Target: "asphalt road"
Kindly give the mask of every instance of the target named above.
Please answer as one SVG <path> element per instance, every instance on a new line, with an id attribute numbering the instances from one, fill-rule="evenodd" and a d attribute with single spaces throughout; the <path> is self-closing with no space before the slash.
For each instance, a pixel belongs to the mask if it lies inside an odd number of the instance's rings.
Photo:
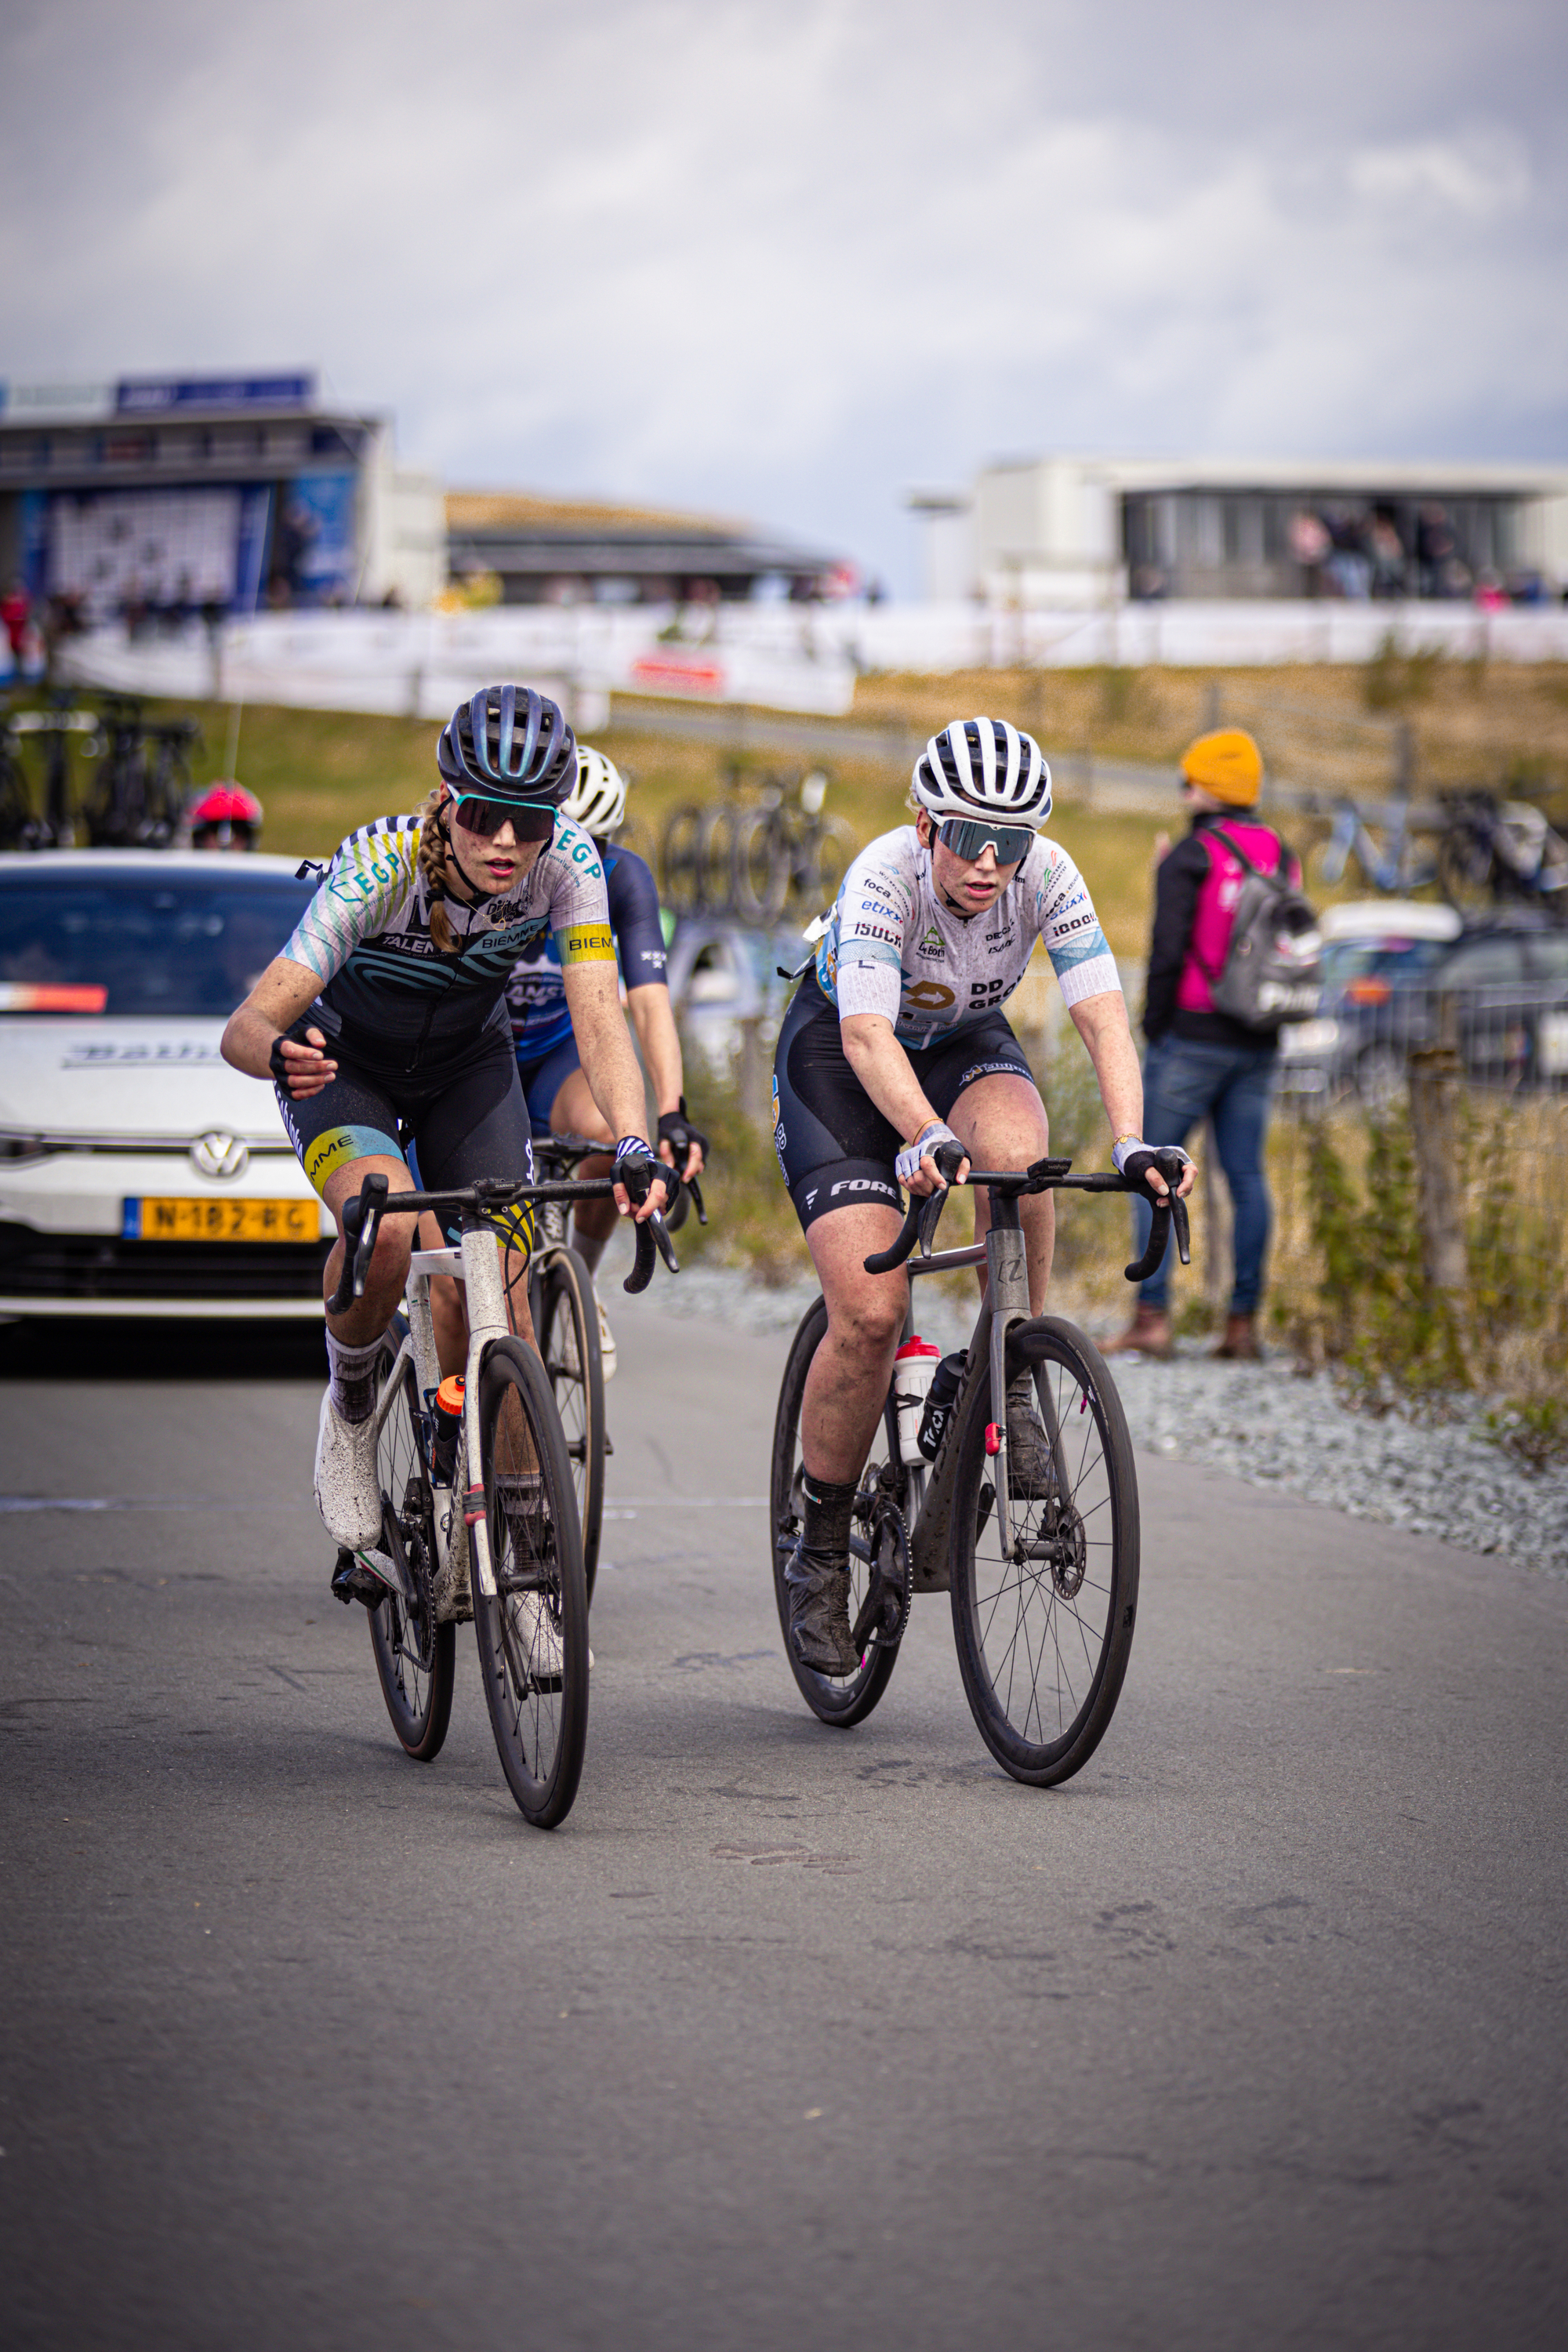
<path id="1" fill-rule="evenodd" d="M 963 1706 L 944 1600 L 923 1600 L 879 1713 L 850 1735 L 816 1726 L 785 1675 L 758 1507 L 782 1345 L 626 1307 L 616 1317 L 622 1349 L 587 1765 L 575 1812 L 554 1837 L 529 1831 L 503 1790 L 466 1633 L 451 1738 L 433 1768 L 405 1762 L 385 1724 L 363 1622 L 328 1597 L 330 1553 L 307 1497 L 318 1388 L 284 1348 L 166 1342 L 142 1370 L 124 1334 L 87 1375 L 74 1345 L 13 1339 L 0 1384 L 5 1494 L 0 2312 L 10 2346 L 182 2347 L 955 2347 L 1558 2346 L 1567 2340 L 1563 1733 L 1568 1587 L 1145 1456 L 1143 1592 L 1130 1682 L 1100 1757 L 1065 1790 L 1025 1790 L 990 1766 Z"/>

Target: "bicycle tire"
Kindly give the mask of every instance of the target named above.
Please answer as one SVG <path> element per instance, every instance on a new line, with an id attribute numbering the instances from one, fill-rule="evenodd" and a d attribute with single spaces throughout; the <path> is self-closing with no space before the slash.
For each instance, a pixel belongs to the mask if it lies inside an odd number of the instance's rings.
<path id="1" fill-rule="evenodd" d="M 848 866 L 858 853 L 858 844 L 851 827 L 841 818 L 830 815 L 819 819 L 814 834 L 802 844 L 797 875 L 804 912 L 825 912 L 836 900 Z"/>
<path id="2" fill-rule="evenodd" d="M 637 815 L 629 813 L 610 838 L 611 848 L 624 850 L 637 856 L 648 866 L 650 872 L 657 873 L 658 865 L 658 845 L 649 826 Z"/>
<path id="3" fill-rule="evenodd" d="M 995 1539 L 996 1517 L 983 1498 L 986 1474 L 995 1462 L 984 1450 L 992 1403 L 988 1381 L 973 1381 L 959 1430 L 951 1546 L 951 1600 L 960 1672 L 974 1721 L 992 1757 L 1014 1778 L 1031 1786 L 1058 1785 L 1083 1769 L 1109 1727 L 1125 1677 L 1135 1624 L 1140 1542 L 1136 1473 L 1125 1415 L 1105 1361 L 1085 1335 L 1059 1318 L 1041 1317 L 1014 1328 L 1007 1349 L 1009 1373 L 1025 1364 L 1051 1387 L 1070 1485 L 1064 1513 L 1054 1501 L 1012 1500 L 1015 1539 L 1052 1545 L 1052 1558 L 1036 1562 L 1005 1559 Z"/>
<path id="4" fill-rule="evenodd" d="M 568 1246 L 553 1251 L 541 1269 L 535 1288 L 534 1328 L 573 1467 L 581 1535 L 585 1593 L 591 1605 L 601 1536 L 605 1475 L 605 1408 L 596 1297 L 590 1270 L 576 1252 Z"/>
<path id="5" fill-rule="evenodd" d="M 694 915 L 702 910 L 702 871 L 699 852 L 699 838 L 703 811 L 694 804 L 678 807 L 666 822 L 660 847 L 660 881 L 665 903 L 677 914 Z"/>
<path id="6" fill-rule="evenodd" d="M 470 1574 L 482 1683 L 502 1770 L 518 1807 L 533 1827 L 554 1828 L 566 1817 L 577 1792 L 585 1748 L 589 1683 L 587 1602 L 571 1466 L 547 1378 L 539 1358 L 522 1341 L 505 1337 L 487 1348 L 479 1377 L 480 1477 L 497 1593 L 487 1599 L 470 1550 Z"/>
<path id="7" fill-rule="evenodd" d="M 795 1334 L 782 1380 L 773 1435 L 770 1486 L 770 1517 L 774 1591 L 786 1660 L 801 1694 L 819 1720 L 833 1727 L 849 1728 L 868 1717 L 884 1693 L 897 1660 L 897 1643 L 870 1647 L 854 1675 L 841 1680 L 820 1675 L 796 1659 L 790 1642 L 788 1600 L 783 1575 L 800 1521 L 798 1429 L 801 1404 L 809 1367 L 828 1324 L 826 1304 L 820 1297 L 806 1312 Z M 865 1597 L 868 1549 L 863 1537 L 853 1538 L 849 1617 L 853 1625 Z M 875 1443 L 861 1481 L 863 1487 L 879 1467 Z"/>
<path id="8" fill-rule="evenodd" d="M 455 1681 L 455 1624 L 435 1622 L 433 1591 L 437 1558 L 433 1496 L 428 1477 L 416 1372 L 411 1359 L 397 1375 L 402 1394 L 388 1410 L 377 1444 L 377 1477 L 381 1495 L 384 1546 L 407 1572 L 420 1599 L 412 1612 L 395 1592 L 370 1613 L 371 1647 L 393 1728 L 405 1754 L 419 1762 L 432 1761 L 441 1749 L 448 1728 Z M 391 1374 L 407 1327 L 400 1316 L 389 1329 L 379 1369 L 383 1381 Z"/>
<path id="9" fill-rule="evenodd" d="M 777 812 L 763 805 L 742 812 L 736 829 L 734 854 L 734 906 L 742 919 L 768 926 L 777 921 L 787 899 L 790 874 Z"/>
<path id="10" fill-rule="evenodd" d="M 721 916 L 734 913 L 736 902 L 736 851 L 738 818 L 741 813 L 728 801 L 709 805 L 701 814 L 698 835 L 700 906 L 706 912 Z"/>

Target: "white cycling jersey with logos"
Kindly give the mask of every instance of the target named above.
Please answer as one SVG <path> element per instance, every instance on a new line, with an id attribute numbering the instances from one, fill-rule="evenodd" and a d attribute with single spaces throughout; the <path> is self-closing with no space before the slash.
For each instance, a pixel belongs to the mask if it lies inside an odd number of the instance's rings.
<path id="1" fill-rule="evenodd" d="M 1005 1004 L 1018 985 L 1037 940 L 1044 942 L 1068 1005 L 1120 988 L 1119 974 L 1086 886 L 1072 858 L 1058 845 L 1038 835 L 1010 883 L 987 912 L 963 919 L 942 906 L 934 891 L 931 857 L 911 824 L 879 837 L 854 859 L 845 878 L 816 955 L 816 980 L 842 1015 L 879 1013 L 892 1022 L 900 1043 L 921 1049 L 938 1043 Z"/>

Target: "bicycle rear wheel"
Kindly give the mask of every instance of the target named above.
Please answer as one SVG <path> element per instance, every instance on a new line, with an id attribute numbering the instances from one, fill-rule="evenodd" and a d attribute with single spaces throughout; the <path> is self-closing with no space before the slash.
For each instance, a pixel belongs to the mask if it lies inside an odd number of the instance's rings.
<path id="1" fill-rule="evenodd" d="M 703 910 L 721 916 L 734 912 L 737 809 L 728 801 L 711 804 L 702 811 L 698 835 L 698 855 L 700 871 L 699 901 Z"/>
<path id="2" fill-rule="evenodd" d="M 395 1592 L 369 1614 L 373 1653 L 389 1715 L 404 1752 L 419 1761 L 433 1760 L 444 1743 L 449 1721 L 455 1679 L 455 1625 L 436 1623 L 432 1591 L 437 1557 L 432 1496 L 424 1454 L 416 1378 L 411 1359 L 397 1375 L 399 1391 L 387 1411 L 377 1443 L 377 1474 L 383 1514 L 383 1542 L 388 1552 L 405 1569 L 418 1598 L 412 1609 Z M 389 1330 L 379 1370 L 383 1382 L 390 1376 L 407 1326 L 399 1316 Z"/>
<path id="3" fill-rule="evenodd" d="M 1100 1352 L 1073 1325 L 1040 1317 L 1014 1329 L 1007 1349 L 1008 1372 L 1031 1366 L 1037 1391 L 1054 1405 L 1067 1483 L 1066 1495 L 1009 1501 L 1014 1549 L 1003 1556 L 994 1507 L 995 1459 L 984 1451 L 992 1407 L 988 1381 L 973 1381 L 958 1432 L 952 1546 L 952 1606 L 960 1668 L 971 1710 L 988 1749 L 1015 1779 L 1040 1787 L 1066 1780 L 1083 1767 L 1105 1733 L 1121 1693 L 1131 1646 L 1139 1576 L 1139 1511 L 1131 1444 L 1120 1399 Z"/>
<path id="4" fill-rule="evenodd" d="M 734 867 L 736 911 L 744 920 L 770 924 L 779 919 L 788 896 L 790 868 L 776 810 L 763 805 L 742 813 L 735 836 Z"/>
<path id="5" fill-rule="evenodd" d="M 789 1610 L 784 1571 L 803 1524 L 802 1468 L 798 1434 L 802 1398 L 810 1364 L 828 1326 L 826 1304 L 820 1298 L 807 1311 L 797 1330 L 784 1370 L 775 1419 L 770 1487 L 770 1508 L 774 1589 L 787 1662 L 804 1698 L 821 1721 L 836 1727 L 849 1727 L 868 1717 L 885 1690 L 897 1660 L 898 1643 L 878 1644 L 866 1650 L 855 1673 L 842 1679 L 819 1674 L 796 1659 L 789 1640 Z M 862 1521 L 851 1538 L 849 1616 L 852 1627 L 858 1620 L 870 1576 L 870 1546 L 858 1502 L 857 1511 Z M 870 1497 L 881 1465 L 879 1446 L 875 1446 L 859 1480 L 862 1497 Z"/>
<path id="6" fill-rule="evenodd" d="M 510 1338 L 494 1341 L 487 1350 L 479 1378 L 480 1471 L 497 1594 L 489 1600 L 480 1588 L 477 1560 L 469 1555 L 475 1620 L 485 1694 L 503 1771 L 520 1809 L 533 1826 L 552 1829 L 566 1817 L 577 1791 L 585 1747 L 588 1697 L 588 1612 L 571 1465 L 544 1370 L 531 1349 Z"/>
<path id="7" fill-rule="evenodd" d="M 853 831 L 844 820 L 831 815 L 820 819 L 816 830 L 802 845 L 797 870 L 803 911 L 823 912 L 833 905 L 858 845 Z"/>
<path id="8" fill-rule="evenodd" d="M 540 1272 L 536 1286 L 535 1328 L 541 1354 L 551 1382 L 573 1473 L 581 1533 L 585 1595 L 591 1603 L 597 1562 L 604 1502 L 605 1412 L 596 1299 L 589 1269 L 573 1248 L 553 1251 Z"/>
<path id="9" fill-rule="evenodd" d="M 664 901 L 677 914 L 693 915 L 702 910 L 703 871 L 698 846 L 703 812 L 697 806 L 682 806 L 673 811 L 665 826 L 661 846 L 661 878 Z"/>

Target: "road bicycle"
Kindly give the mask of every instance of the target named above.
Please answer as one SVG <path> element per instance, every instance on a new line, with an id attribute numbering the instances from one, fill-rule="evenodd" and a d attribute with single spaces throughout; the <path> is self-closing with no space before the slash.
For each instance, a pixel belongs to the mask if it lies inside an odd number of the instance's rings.
<path id="1" fill-rule="evenodd" d="M 1420 851 L 1409 824 L 1409 803 L 1403 799 L 1388 803 L 1384 844 L 1381 848 L 1367 822 L 1367 813 L 1350 798 L 1337 802 L 1331 837 L 1319 853 L 1319 869 L 1323 884 L 1331 887 L 1340 882 L 1353 854 L 1369 886 L 1388 895 L 1407 896 L 1431 884 L 1437 877 L 1437 860 L 1432 853 Z"/>
<path id="2" fill-rule="evenodd" d="M 190 754 L 202 737 L 198 723 L 184 719 L 151 723 L 144 721 L 139 698 L 117 696 L 105 700 L 92 750 L 102 762 L 83 812 L 90 846 L 161 848 L 169 846 L 176 834 L 192 785 Z"/>
<path id="3" fill-rule="evenodd" d="M 34 813 L 16 749 L 11 752 L 15 776 L 6 793 L 6 827 L 16 824 L 16 838 L 6 845 L 34 850 L 75 846 L 76 828 L 68 739 L 75 733 L 91 737 L 99 723 L 90 713 L 73 709 L 71 689 L 58 689 L 50 696 L 48 709 L 15 711 L 5 724 L 12 740 L 29 735 L 42 740 L 44 767 L 41 813 Z"/>
<path id="4" fill-rule="evenodd" d="M 592 1271 L 573 1246 L 565 1202 L 545 1200 L 538 1215 L 529 1276 L 531 1313 L 542 1359 L 550 1380 L 572 1464 L 582 1536 L 585 1586 L 590 1603 L 595 1585 L 603 1518 L 605 1461 L 615 1451 L 607 1427 L 597 1298 Z M 607 1146 L 579 1135 L 548 1133 L 534 1136 L 535 1161 L 542 1172 L 571 1178 L 584 1158 L 606 1155 Z M 664 1217 L 667 1231 L 677 1232 L 684 1221 L 689 1193 L 702 1224 L 707 1220 L 699 1185 L 695 1182 L 680 1187 Z"/>
<path id="5" fill-rule="evenodd" d="M 833 904 L 858 845 L 851 828 L 839 817 L 823 814 L 829 779 L 819 770 L 802 778 L 792 803 L 778 782 L 770 783 L 761 805 L 742 811 L 737 823 L 732 853 L 733 904 L 741 919 L 769 926 L 778 921 L 792 903 L 812 915 Z"/>
<path id="6" fill-rule="evenodd" d="M 1568 914 L 1568 842 L 1552 827 L 1542 811 L 1526 802 L 1500 802 L 1490 792 L 1476 789 L 1446 795 L 1447 824 L 1438 843 L 1437 876 L 1444 896 L 1458 909 L 1478 909 L 1495 903 L 1536 904 L 1561 917 Z"/>
<path id="7" fill-rule="evenodd" d="M 783 1378 L 774 1428 L 770 1487 L 775 1595 L 792 1673 L 807 1704 L 825 1725 L 847 1728 L 868 1717 L 889 1685 L 915 1594 L 949 1591 L 961 1677 L 974 1721 L 990 1753 L 1015 1780 L 1040 1787 L 1062 1782 L 1082 1769 L 1108 1729 L 1127 1671 L 1137 1609 L 1140 1536 L 1136 1476 L 1126 1418 L 1105 1360 L 1086 1335 L 1061 1318 L 1031 1315 L 1020 1199 L 1053 1190 L 1125 1193 L 1139 1189 L 1117 1174 L 1072 1175 L 1070 1160 L 1046 1158 L 1019 1171 L 972 1171 L 967 1182 L 990 1189 L 992 1223 L 984 1244 L 932 1254 L 931 1244 L 948 1192 L 913 1201 L 896 1243 L 865 1261 L 867 1272 L 884 1275 L 907 1263 L 911 1277 L 984 1263 L 990 1277 L 934 1459 L 908 1460 L 899 1434 L 900 1374 L 896 1365 L 879 1433 L 859 1478 L 852 1514 L 850 1613 L 858 1665 L 848 1676 L 829 1677 L 800 1663 L 790 1643 L 785 1568 L 804 1526 L 799 1423 L 806 1375 L 827 1327 L 826 1303 L 818 1298 L 798 1327 Z M 1006 1383 L 1028 1368 L 1053 1465 L 1046 1494 L 1016 1492 L 1009 1478 Z M 1162 1262 L 1173 1221 L 1182 1263 L 1190 1261 L 1185 1202 L 1157 1202 L 1145 1255 L 1124 1273 L 1140 1283 Z M 1160 1152 L 1155 1162 L 1171 1186 L 1181 1181 L 1178 1155 Z M 904 1335 L 913 1330 L 912 1290 Z"/>
<path id="8" fill-rule="evenodd" d="M 578 1788 L 585 1746 L 588 1697 L 588 1608 L 574 1469 L 546 1372 L 535 1350 L 510 1331 L 498 1215 L 507 1210 L 605 1196 L 610 1179 L 562 1181 L 487 1179 L 456 1191 L 389 1193 L 385 1175 L 370 1175 L 343 1212 L 344 1271 L 328 1311 L 341 1313 L 363 1292 L 381 1220 L 430 1211 L 459 1225 L 458 1245 L 412 1253 L 405 1307 L 387 1333 L 374 1413 L 383 1540 L 361 1554 L 389 1590 L 369 1613 L 374 1661 L 393 1727 L 405 1754 L 430 1762 L 445 1742 L 454 1693 L 456 1623 L 472 1616 L 490 1722 L 506 1781 L 522 1814 L 534 1827 L 554 1828 L 567 1816 Z M 450 1275 L 465 1285 L 469 1338 L 460 1395 L 442 1381 L 430 1306 L 430 1278 Z M 625 1288 L 646 1289 L 658 1251 L 675 1272 L 675 1254 L 658 1213 L 637 1227 L 637 1259 Z M 352 1570 L 354 1555 L 342 1553 L 339 1570 Z"/>

